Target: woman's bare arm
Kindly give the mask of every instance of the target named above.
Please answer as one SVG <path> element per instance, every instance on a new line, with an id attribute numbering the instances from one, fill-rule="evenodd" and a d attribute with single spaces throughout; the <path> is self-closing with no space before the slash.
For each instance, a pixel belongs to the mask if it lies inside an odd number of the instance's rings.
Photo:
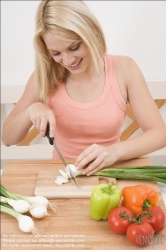
<path id="1" fill-rule="evenodd" d="M 22 141 L 26 136 L 28 132 L 32 125 L 34 125 L 39 131 L 41 135 L 41 136 L 45 136 L 45 132 L 48 121 L 50 124 L 50 134 L 54 134 L 55 130 L 55 117 L 52 110 L 43 103 L 39 102 L 37 95 L 37 91 L 35 81 L 35 77 L 34 72 L 29 79 L 24 92 L 22 96 L 9 115 L 6 119 L 3 125 L 2 140 L 6 146 L 14 145 Z"/>
<path id="2" fill-rule="evenodd" d="M 118 143 L 117 148 L 118 160 L 124 160 L 144 155 L 153 152 L 166 146 L 166 126 L 154 101 L 147 87 L 144 77 L 142 73 L 136 64 L 132 59 L 128 57 L 124 59 L 124 64 L 123 71 L 128 72 L 126 76 L 127 99 L 130 105 L 138 123 L 143 132 L 139 135 L 125 141 Z"/>
<path id="3" fill-rule="evenodd" d="M 5 145 L 8 146 L 19 143 L 21 141 L 25 138 L 29 130 L 32 125 L 32 121 L 30 120 L 29 113 L 29 106 L 34 103 L 38 101 L 35 86 L 34 72 L 29 79 L 22 96 L 9 115 L 6 119 L 3 125 L 2 139 Z"/>
<path id="4" fill-rule="evenodd" d="M 75 163 L 78 169 L 85 168 L 84 174 L 90 175 L 104 167 L 112 165 L 115 161 L 122 160 L 126 160 L 134 158 L 148 154 L 162 148 L 166 146 L 166 127 L 157 107 L 153 99 L 150 94 L 148 89 L 144 78 L 140 70 L 136 64 L 131 58 L 125 57 L 117 57 L 115 59 L 118 79 L 120 90 L 125 101 L 128 101 L 132 109 L 138 123 L 143 132 L 143 133 L 127 140 L 105 147 L 100 145 L 94 144 L 85 149 L 78 157 Z"/>

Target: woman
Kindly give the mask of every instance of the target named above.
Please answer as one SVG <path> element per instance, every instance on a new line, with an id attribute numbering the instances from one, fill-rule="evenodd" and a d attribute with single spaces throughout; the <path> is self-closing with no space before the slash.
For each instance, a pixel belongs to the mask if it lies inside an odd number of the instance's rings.
<path id="1" fill-rule="evenodd" d="M 36 52 L 36 65 L 35 70 L 30 77 L 23 94 L 21 98 L 7 118 L 4 124 L 2 136 L 3 141 L 6 146 L 17 144 L 24 139 L 32 125 L 37 128 L 41 136 L 45 136 L 47 124 L 49 124 L 50 130 L 50 136 L 54 137 L 58 146 L 65 157 L 76 159 L 75 163 L 78 169 L 84 168 L 84 174 L 90 175 L 102 168 L 110 165 L 119 160 L 125 160 L 145 155 L 166 146 L 166 127 L 154 102 L 149 92 L 144 78 L 140 70 L 136 64 L 131 58 L 124 56 L 115 56 L 106 54 L 106 42 L 100 25 L 83 1 L 50 1 L 41 1 L 38 8 L 36 18 L 36 33 L 34 39 L 34 44 Z M 126 141 L 120 142 L 120 130 L 125 118 L 126 104 L 129 103 L 141 128 L 143 133 L 133 138 Z M 57 159 L 58 155 L 54 151 L 52 159 Z M 14 127 L 15 133 L 10 134 Z"/>

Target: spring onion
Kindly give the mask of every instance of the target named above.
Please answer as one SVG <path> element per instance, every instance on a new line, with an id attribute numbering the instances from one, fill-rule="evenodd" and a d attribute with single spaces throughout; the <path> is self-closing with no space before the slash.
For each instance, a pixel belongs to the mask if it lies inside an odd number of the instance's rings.
<path id="1" fill-rule="evenodd" d="M 31 215 L 35 218 L 40 219 L 46 216 L 49 216 L 48 212 L 47 214 L 47 210 L 46 206 L 45 206 L 41 204 L 34 204 L 30 206 L 29 211 Z"/>
<path id="2" fill-rule="evenodd" d="M 27 215 L 23 215 L 20 213 L 11 208 L 8 207 L 6 203 L 6 205 L 3 205 L 3 203 L 1 203 L 0 208 L 1 208 L 1 212 L 4 213 L 11 215 L 11 216 L 16 218 L 18 221 L 19 227 L 22 232 L 28 233 L 32 232 L 33 234 L 37 234 L 38 232 L 34 225 L 34 221 L 28 216 Z"/>
<path id="3" fill-rule="evenodd" d="M 164 166 L 130 166 L 128 167 L 109 168 L 107 168 L 103 169 L 93 174 L 93 175 L 100 176 L 112 177 L 117 179 L 121 179 L 142 180 L 149 180 L 164 183 L 166 183 L 166 167 Z"/>
<path id="4" fill-rule="evenodd" d="M 163 183 L 166 183 L 166 166 L 130 166 L 126 167 L 110 168 L 105 168 L 93 174 L 95 176 L 101 176 L 110 177 L 118 179 L 122 179 L 145 180 L 150 180 Z M 76 166 L 72 164 L 69 164 L 72 171 L 75 177 L 81 175 L 83 175 L 82 174 L 81 170 L 77 170 Z"/>
<path id="5" fill-rule="evenodd" d="M 7 198 L 3 196 L 0 197 L 1 198 L 1 202 L 9 204 L 12 208 L 18 212 L 23 213 L 25 213 L 29 211 L 30 204 L 26 201 L 24 200 L 15 200 Z"/>
<path id="6" fill-rule="evenodd" d="M 59 170 L 59 172 L 60 172 L 62 176 L 57 176 L 55 182 L 57 185 L 62 185 L 63 183 L 67 183 L 69 178 L 71 178 L 68 168 L 67 167 L 65 168 L 66 172 L 62 171 L 64 170 Z M 68 165 L 70 168 L 74 176 L 75 177 L 82 174 L 82 170 L 77 170 L 76 166 L 72 164 L 68 164 Z"/>
<path id="7" fill-rule="evenodd" d="M 64 171 L 60 169 L 59 171 L 62 176 L 67 179 L 69 179 L 69 178 L 68 174 Z"/>
<path id="8" fill-rule="evenodd" d="M 49 208 L 54 212 L 56 213 L 57 211 L 57 206 L 54 204 L 49 202 L 48 199 L 42 196 L 25 196 L 9 192 L 1 183 L 0 185 L 0 190 L 1 188 L 0 192 L 1 196 L 3 196 L 13 200 L 23 200 L 27 201 L 30 205 L 37 204 L 41 204 Z"/>
<path id="9" fill-rule="evenodd" d="M 0 205 L 7 207 L 11 209 L 13 208 L 9 205 L 9 204 L 1 202 L 0 201 Z"/>
<path id="10" fill-rule="evenodd" d="M 82 175 L 82 169 L 78 170 L 77 169 L 75 165 L 73 164 L 68 164 L 74 176 L 75 177 L 79 175 Z"/>
<path id="11" fill-rule="evenodd" d="M 68 178 L 67 180 L 64 176 L 57 176 L 57 181 L 58 181 L 62 183 L 67 183 L 68 182 Z"/>
<path id="12" fill-rule="evenodd" d="M 56 179 L 55 182 L 57 185 L 61 185 L 64 184 Z"/>

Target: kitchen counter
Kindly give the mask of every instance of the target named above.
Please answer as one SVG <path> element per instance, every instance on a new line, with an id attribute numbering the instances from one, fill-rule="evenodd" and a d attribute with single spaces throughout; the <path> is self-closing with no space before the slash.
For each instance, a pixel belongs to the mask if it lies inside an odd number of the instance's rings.
<path id="1" fill-rule="evenodd" d="M 140 249 L 129 242 L 129 241 L 125 235 L 118 235 L 112 232 L 108 225 L 108 221 L 96 221 L 91 218 L 89 212 L 89 198 L 84 198 L 82 199 L 79 198 L 75 199 L 51 199 L 50 202 L 56 203 L 58 208 L 58 215 L 49 210 L 50 215 L 42 219 L 34 219 L 35 225 L 40 233 L 35 236 L 21 232 L 17 222 L 14 218 L 6 214 L 1 214 L 1 250 L 8 250 L 13 249 L 17 250 L 32 249 L 32 250 L 39 249 L 48 249 L 46 250 L 55 249 L 75 249 L 112 250 L 116 248 L 116 250 L 130 250 Z M 60 161 L 36 160 L 26 160 L 24 161 L 9 161 L 5 163 L 1 180 L 2 184 L 11 192 L 29 196 L 33 196 L 39 171 L 47 169 L 50 170 L 54 168 L 62 169 L 62 164 Z M 133 185 L 141 183 L 146 183 L 154 187 L 159 192 L 159 204 L 166 213 L 166 208 L 158 184 L 152 181 L 147 181 L 117 180 L 117 186 L 122 187 L 126 185 Z M 155 236 L 153 242 L 144 248 L 145 250 L 149 249 L 164 250 L 166 245 L 166 228 L 162 232 Z M 128 161 L 116 163 L 114 166 L 136 166 L 151 165 L 148 158 L 141 158 Z M 166 185 L 160 185 L 164 191 Z M 72 163 L 72 160 L 67 162 Z"/>

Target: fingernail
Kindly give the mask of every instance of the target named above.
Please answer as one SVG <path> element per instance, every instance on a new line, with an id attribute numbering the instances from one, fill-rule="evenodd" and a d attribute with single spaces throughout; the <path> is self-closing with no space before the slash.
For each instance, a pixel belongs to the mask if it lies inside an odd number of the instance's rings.
<path id="1" fill-rule="evenodd" d="M 84 176 L 86 174 L 84 170 L 82 173 Z"/>

